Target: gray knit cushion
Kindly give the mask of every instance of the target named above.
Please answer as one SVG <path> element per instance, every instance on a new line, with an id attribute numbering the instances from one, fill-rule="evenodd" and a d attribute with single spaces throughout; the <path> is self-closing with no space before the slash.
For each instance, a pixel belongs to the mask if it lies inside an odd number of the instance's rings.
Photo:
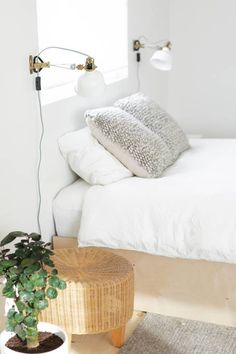
<path id="1" fill-rule="evenodd" d="M 159 177 L 168 165 L 169 166 L 172 162 L 172 157 L 170 151 L 165 142 L 131 115 L 117 107 L 106 107 L 104 108 L 96 109 L 87 111 L 85 115 L 87 123 L 90 128 L 92 133 L 102 145 L 118 159 L 132 172 L 136 175 L 142 177 Z"/>
<path id="2" fill-rule="evenodd" d="M 189 145 L 188 140 L 185 134 L 174 119 L 159 106 L 150 98 L 141 93 L 137 93 L 127 97 L 119 100 L 115 102 L 115 106 L 120 108 L 125 111 L 133 115 L 137 119 L 141 122 L 147 127 L 155 133 L 159 135 L 166 143 L 170 150 L 172 154 L 173 162 L 178 158 L 179 154 L 188 149 Z"/>

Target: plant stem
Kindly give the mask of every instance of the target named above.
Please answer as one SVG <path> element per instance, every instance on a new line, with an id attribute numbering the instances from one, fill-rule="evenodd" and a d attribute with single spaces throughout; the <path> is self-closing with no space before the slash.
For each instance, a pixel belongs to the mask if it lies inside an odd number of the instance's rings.
<path id="1" fill-rule="evenodd" d="M 39 336 L 37 333 L 35 336 L 31 336 L 27 337 L 27 348 L 35 348 L 39 346 Z"/>

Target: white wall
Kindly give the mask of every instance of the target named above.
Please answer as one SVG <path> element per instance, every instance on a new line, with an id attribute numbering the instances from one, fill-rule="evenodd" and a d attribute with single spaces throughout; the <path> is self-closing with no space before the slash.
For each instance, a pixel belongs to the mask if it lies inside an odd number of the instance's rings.
<path id="1" fill-rule="evenodd" d="M 35 52 L 37 47 L 37 38 L 35 24 L 36 17 L 34 1 L 30 0 L 19 1 L 13 0 L 1 1 L 0 20 L 0 41 L 1 45 L 0 56 L 0 134 L 0 238 L 10 231 L 16 229 L 30 231 L 36 229 L 36 184 L 35 180 L 36 174 L 36 140 L 38 124 L 38 110 L 35 99 L 35 94 L 33 90 L 32 81 L 28 69 L 28 55 Z"/>
<path id="2" fill-rule="evenodd" d="M 170 36 L 173 43 L 173 59 L 174 66 L 169 75 L 168 109 L 178 120 L 186 131 L 190 133 L 201 133 L 207 137 L 236 137 L 236 106 L 235 102 L 236 84 L 236 47 L 234 43 L 236 28 L 235 14 L 236 10 L 236 2 L 232 0 L 225 1 L 221 0 L 170 0 Z"/>
<path id="3" fill-rule="evenodd" d="M 28 54 L 37 52 L 36 16 L 34 0 L 9 0 L 1 3 L 0 22 L 1 48 L 1 96 L 0 115 L 1 119 L 0 160 L 1 165 L 0 186 L 0 237 L 11 230 L 20 229 L 28 231 L 36 230 L 36 209 L 37 205 L 36 182 L 37 144 L 39 137 L 39 121 L 36 94 L 33 88 L 33 79 L 28 73 Z M 44 107 L 44 118 L 46 133 L 43 148 L 42 183 L 43 200 L 42 211 L 42 226 L 44 238 L 48 239 L 54 232 L 51 210 L 52 199 L 58 190 L 73 181 L 74 177 L 69 171 L 58 151 L 57 141 L 58 137 L 67 132 L 84 126 L 83 111 L 88 108 L 112 103 L 115 99 L 136 91 L 137 86 L 136 75 L 136 65 L 134 53 L 130 49 L 129 56 L 129 79 L 117 83 L 109 87 L 106 94 L 98 100 L 94 101 L 73 97 Z M 143 34 L 153 40 L 164 37 L 168 37 L 168 22 L 169 0 L 129 0 L 128 30 L 129 46 L 132 47 L 132 40 Z M 150 53 L 143 52 L 140 72 L 142 83 L 142 90 L 156 99 L 165 107 L 167 100 L 167 78 L 166 74 L 155 71 L 146 63 Z"/>
<path id="4" fill-rule="evenodd" d="M 215 137 L 236 137 L 236 107 L 234 103 L 236 88 L 236 48 L 233 43 L 233 38 L 236 28 L 235 15 L 236 5 L 233 0 L 228 0 L 227 4 L 221 0 L 196 1 L 190 0 L 129 0 L 128 46 L 132 47 L 132 40 L 144 35 L 153 40 L 160 38 L 168 38 L 170 29 L 170 37 L 173 43 L 174 69 L 169 74 L 153 70 L 148 61 L 151 52 L 143 51 L 140 66 L 141 90 L 155 98 L 175 116 L 188 133 L 202 133 L 206 136 Z M 36 8 L 34 0 L 9 0 L 1 3 L 0 22 L 1 59 L 0 72 L 1 81 L 0 88 L 0 222 L 0 238 L 12 230 L 19 229 L 29 231 L 37 229 L 36 218 L 37 199 L 36 176 L 36 169 L 38 157 L 38 142 L 40 129 L 36 93 L 33 88 L 33 79 L 28 72 L 28 54 L 37 52 Z M 111 103 L 117 98 L 136 91 L 137 87 L 135 54 L 129 50 L 129 79 L 113 84 L 101 99 L 94 101 L 73 97 L 44 107 L 44 117 L 46 132 L 43 148 L 42 184 L 43 194 L 42 227 L 46 239 L 54 232 L 51 211 L 51 201 L 58 190 L 73 181 L 74 175 L 70 173 L 58 151 L 57 144 L 58 137 L 67 132 L 84 126 L 83 113 L 84 109 Z"/>

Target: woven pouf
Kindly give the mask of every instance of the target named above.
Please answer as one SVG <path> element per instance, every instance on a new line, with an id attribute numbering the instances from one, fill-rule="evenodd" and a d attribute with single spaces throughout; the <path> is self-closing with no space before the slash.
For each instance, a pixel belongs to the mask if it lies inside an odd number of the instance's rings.
<path id="1" fill-rule="evenodd" d="M 72 248 L 70 249 L 59 249 L 54 251 L 53 260 L 61 278 L 67 282 L 67 288 L 62 291 L 58 290 L 58 296 L 55 300 L 51 300 L 47 309 L 43 311 L 40 316 L 40 320 L 53 323 L 64 327 L 69 335 L 74 334 L 88 334 L 112 331 L 112 339 L 113 345 L 119 347 L 123 345 L 125 328 L 126 323 L 131 317 L 133 313 L 134 291 L 134 275 L 132 265 L 124 258 L 116 255 L 111 252 L 97 248 Z"/>

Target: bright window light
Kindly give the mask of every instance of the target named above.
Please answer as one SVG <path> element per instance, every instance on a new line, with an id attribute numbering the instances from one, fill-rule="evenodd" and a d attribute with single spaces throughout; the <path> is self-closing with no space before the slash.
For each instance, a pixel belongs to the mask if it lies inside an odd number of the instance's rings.
<path id="1" fill-rule="evenodd" d="M 127 19 L 127 0 L 91 0 L 88 2 L 80 0 L 37 0 L 38 32 L 39 50 L 49 46 L 56 46 L 65 47 L 78 50 L 89 54 L 94 57 L 98 70 L 102 72 L 107 84 L 127 78 L 128 74 L 128 60 Z M 70 87 L 80 73 L 77 71 L 64 70 L 56 68 L 42 70 L 42 81 L 43 89 L 57 89 L 62 86 Z M 78 55 L 57 50 L 51 50 L 42 54 L 42 60 L 56 64 L 77 63 L 84 63 L 85 57 Z"/>

